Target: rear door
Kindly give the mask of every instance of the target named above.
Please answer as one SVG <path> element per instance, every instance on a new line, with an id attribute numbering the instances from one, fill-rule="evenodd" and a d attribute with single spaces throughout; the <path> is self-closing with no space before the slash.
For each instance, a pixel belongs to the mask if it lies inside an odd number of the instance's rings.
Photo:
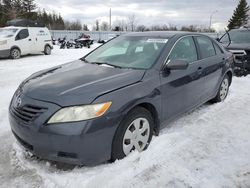
<path id="1" fill-rule="evenodd" d="M 202 67 L 203 90 L 201 98 L 202 101 L 205 101 L 209 99 L 215 95 L 217 91 L 218 84 L 219 84 L 222 73 L 223 64 L 225 63 L 225 58 L 222 49 L 213 41 L 208 37 L 206 36 L 196 36 L 195 39 L 197 43 L 200 57 L 200 60 Z"/>
<path id="2" fill-rule="evenodd" d="M 38 28 L 34 27 L 36 28 L 30 28 L 30 33 L 32 33 L 33 49 L 33 53 L 38 53 L 43 51 L 44 49 L 45 44 L 44 46 L 43 32 L 44 33 L 42 29 Z"/>

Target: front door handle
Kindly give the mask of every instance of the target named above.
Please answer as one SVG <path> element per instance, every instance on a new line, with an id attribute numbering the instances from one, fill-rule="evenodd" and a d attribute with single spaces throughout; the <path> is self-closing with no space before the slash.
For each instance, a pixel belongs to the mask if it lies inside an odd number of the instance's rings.
<path id="1" fill-rule="evenodd" d="M 201 67 L 199 67 L 197 71 L 199 75 L 203 73 L 202 72 L 203 68 Z"/>
<path id="2" fill-rule="evenodd" d="M 32 39 L 29 39 L 29 41 L 32 41 Z"/>

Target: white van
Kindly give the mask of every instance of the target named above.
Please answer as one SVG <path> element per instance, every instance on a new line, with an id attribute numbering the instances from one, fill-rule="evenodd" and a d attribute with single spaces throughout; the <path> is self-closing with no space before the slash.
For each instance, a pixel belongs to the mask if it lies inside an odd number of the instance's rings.
<path id="1" fill-rule="evenodd" d="M 13 59 L 17 59 L 21 57 L 22 55 L 33 54 L 38 54 L 42 52 L 46 55 L 50 55 L 51 53 L 52 48 L 53 50 L 52 39 L 49 30 L 45 27 L 21 27 L 12 26 L 8 27 L 0 28 L 0 57 L 9 57 Z"/>

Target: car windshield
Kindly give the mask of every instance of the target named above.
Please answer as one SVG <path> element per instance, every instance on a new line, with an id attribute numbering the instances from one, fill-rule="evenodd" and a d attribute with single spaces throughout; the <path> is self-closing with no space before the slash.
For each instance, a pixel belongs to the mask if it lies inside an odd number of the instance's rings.
<path id="1" fill-rule="evenodd" d="M 4 29 L 0 29 L 0 37 L 5 38 L 9 38 L 13 36 L 14 36 L 14 35 L 17 31 L 19 29 L 15 29 L 5 28 Z"/>
<path id="2" fill-rule="evenodd" d="M 151 68 L 155 61 L 156 61 L 167 42 L 169 40 L 165 38 L 152 37 L 126 36 L 121 36 L 115 39 L 114 39 L 100 47 L 87 56 L 84 60 L 89 63 L 104 64 L 111 66 L 120 68 L 143 69 L 147 69 Z"/>
<path id="3" fill-rule="evenodd" d="M 231 41 L 229 40 L 232 39 L 231 40 L 232 43 L 250 43 L 250 31 L 246 30 L 233 30 L 229 32 L 230 38 L 230 39 L 229 39 L 228 35 L 226 33 L 221 40 L 222 43 L 226 43 Z"/>

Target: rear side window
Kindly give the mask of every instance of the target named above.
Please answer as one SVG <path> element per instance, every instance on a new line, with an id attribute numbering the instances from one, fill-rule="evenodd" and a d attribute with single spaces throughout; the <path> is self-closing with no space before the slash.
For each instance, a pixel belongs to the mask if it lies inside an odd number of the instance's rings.
<path id="1" fill-rule="evenodd" d="M 203 36 L 200 36 L 196 37 L 199 47 L 201 55 L 201 57 L 202 59 L 210 57 L 217 55 L 216 54 L 212 41 L 207 37 Z"/>
<path id="2" fill-rule="evenodd" d="M 190 63 L 198 60 L 196 47 L 194 42 L 193 37 L 185 37 L 178 41 L 171 52 L 169 56 L 169 60 L 184 60 Z"/>
<path id="3" fill-rule="evenodd" d="M 20 31 L 19 32 L 16 37 L 15 40 L 21 40 L 27 38 L 29 35 L 28 29 L 23 29 Z"/>
<path id="4" fill-rule="evenodd" d="M 223 54 L 223 52 L 221 48 L 215 43 L 213 43 L 214 45 L 215 50 L 217 55 L 222 54 Z"/>

